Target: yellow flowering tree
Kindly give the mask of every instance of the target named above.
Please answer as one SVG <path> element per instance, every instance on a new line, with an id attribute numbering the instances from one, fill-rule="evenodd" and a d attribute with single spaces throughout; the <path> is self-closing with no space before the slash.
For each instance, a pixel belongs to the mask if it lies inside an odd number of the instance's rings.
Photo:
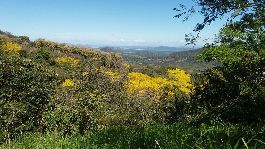
<path id="1" fill-rule="evenodd" d="M 141 73 L 137 72 L 133 72 L 128 74 L 128 82 L 126 86 L 128 94 L 138 94 L 151 93 L 154 97 L 159 97 L 166 92 L 166 95 L 171 97 L 175 95 L 175 91 L 176 89 L 180 91 L 185 94 L 187 94 L 191 93 L 193 89 L 193 84 L 192 86 L 190 75 L 185 72 L 184 70 L 178 69 L 176 69 L 172 70 L 167 70 L 168 78 L 164 77 L 152 77 L 148 75 Z"/>
<path id="2" fill-rule="evenodd" d="M 194 87 L 191 80 L 191 76 L 188 74 L 183 70 L 177 68 L 175 69 L 170 69 L 167 71 L 167 75 L 168 75 L 170 79 L 172 79 L 171 83 L 179 87 L 179 90 L 185 93 L 191 93 Z"/>
<path id="3" fill-rule="evenodd" d="M 2 45 L 3 51 L 9 54 L 14 54 L 19 53 L 22 49 L 23 48 L 19 45 L 15 43 L 9 42 L 6 42 L 2 43 Z"/>
<path id="4" fill-rule="evenodd" d="M 57 63 L 62 65 L 77 66 L 79 64 L 79 60 L 78 59 L 71 57 L 66 56 L 62 57 L 57 57 L 55 60 Z"/>
<path id="5" fill-rule="evenodd" d="M 131 94 L 138 92 L 142 92 L 147 91 L 155 93 L 159 92 L 162 86 L 166 84 L 167 84 L 167 79 L 159 77 L 156 77 L 156 78 L 148 76 L 148 75 L 136 72 L 131 72 L 133 73 L 129 73 L 128 77 L 128 81 L 129 80 L 127 85 L 128 93 Z"/>

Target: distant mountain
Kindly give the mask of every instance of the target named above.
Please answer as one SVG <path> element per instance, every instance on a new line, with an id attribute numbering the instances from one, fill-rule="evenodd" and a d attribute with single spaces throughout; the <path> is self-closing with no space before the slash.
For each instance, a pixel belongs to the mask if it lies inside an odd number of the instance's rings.
<path id="1" fill-rule="evenodd" d="M 192 50 L 190 48 L 186 47 L 172 47 L 164 46 L 161 46 L 157 47 L 147 47 L 146 50 L 161 51 L 169 51 L 174 52 L 181 51 Z"/>
<path id="2" fill-rule="evenodd" d="M 182 51 L 191 50 L 191 48 L 187 47 L 175 47 L 163 46 L 155 47 L 139 46 L 122 46 L 118 47 L 101 47 L 104 48 L 102 49 L 107 48 L 115 50 L 131 50 L 142 51 L 146 50 L 147 51 L 166 51 L 170 52 L 168 51 L 173 52 Z"/>
<path id="3" fill-rule="evenodd" d="M 186 47 L 170 47 L 166 46 L 152 47 L 146 47 L 132 46 L 128 46 L 126 47 L 104 47 L 100 48 L 101 51 L 118 53 L 125 57 L 126 58 L 130 59 L 130 57 L 134 58 L 145 59 L 145 58 L 150 59 L 162 59 L 165 57 L 169 56 L 174 53 L 177 52 L 186 51 L 190 51 L 190 49 Z"/>
<path id="4" fill-rule="evenodd" d="M 165 47 L 127 47 L 104 47 L 99 49 L 102 51 L 107 52 L 112 52 L 117 53 L 123 56 L 127 61 L 131 62 L 135 62 L 135 61 L 139 62 L 139 61 L 143 62 L 147 60 L 147 61 L 154 60 L 161 60 L 165 57 L 170 55 L 171 54 L 176 51 L 175 47 L 173 52 L 173 48 L 166 49 Z"/>
<path id="5" fill-rule="evenodd" d="M 119 54 L 127 61 L 132 64 L 138 65 L 138 67 L 144 66 L 152 67 L 152 69 L 159 69 L 162 67 L 178 67 L 183 68 L 187 70 L 196 71 L 201 70 L 212 67 L 216 64 L 214 63 L 200 62 L 197 60 L 197 56 L 202 50 L 203 49 L 198 49 L 192 50 L 184 47 L 183 49 L 175 47 L 171 47 L 162 46 L 158 47 L 106 47 L 100 48 L 101 51 L 118 53 Z"/>

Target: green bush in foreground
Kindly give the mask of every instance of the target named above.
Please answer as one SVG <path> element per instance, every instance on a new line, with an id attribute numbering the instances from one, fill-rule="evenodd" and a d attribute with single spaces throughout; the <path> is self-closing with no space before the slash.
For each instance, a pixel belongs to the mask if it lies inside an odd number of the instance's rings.
<path id="1" fill-rule="evenodd" d="M 29 59 L 25 59 L 15 55 L 7 55 L 0 52 L 0 132 L 0 142 L 8 138 L 14 138 L 18 135 L 26 131 L 43 130 L 42 119 L 42 114 L 46 106 L 49 102 L 51 96 L 57 83 L 56 77 L 54 73 L 43 66 L 35 63 Z"/>
<path id="2" fill-rule="evenodd" d="M 197 127 L 179 124 L 175 124 L 173 125 L 157 125 L 137 127 L 120 127 L 108 128 L 103 130 L 95 131 L 89 134 L 83 135 L 76 135 L 65 137 L 61 137 L 57 133 L 39 134 L 29 134 L 9 144 L 3 144 L 0 148 L 15 148 L 19 149 L 26 148 L 102 148 L 143 148 L 186 148 L 220 148 L 218 149 L 227 148 L 265 148 L 265 127 L 245 127 L 238 125 L 228 125 L 230 124 L 212 126 L 204 125 Z"/>

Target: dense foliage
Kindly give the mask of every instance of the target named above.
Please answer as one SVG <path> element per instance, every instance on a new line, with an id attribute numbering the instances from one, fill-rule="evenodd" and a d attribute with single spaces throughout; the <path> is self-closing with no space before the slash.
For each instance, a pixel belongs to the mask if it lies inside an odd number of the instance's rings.
<path id="1" fill-rule="evenodd" d="M 206 44 L 199 56 L 200 59 L 204 61 L 213 61 L 218 63 L 219 65 L 213 68 L 204 71 L 196 75 L 196 86 L 194 95 L 192 98 L 192 105 L 186 105 L 190 108 L 187 112 L 198 117 L 203 121 L 217 117 L 227 121 L 239 123 L 245 123 L 264 122 L 265 110 L 264 112 L 265 100 L 265 78 L 264 74 L 265 70 L 264 64 L 265 38 L 265 24 L 264 19 L 265 13 L 265 4 L 264 0 L 244 0 L 232 1 L 228 0 L 220 1 L 198 0 L 196 2 L 201 10 L 197 12 L 205 17 L 202 23 L 198 23 L 194 30 L 196 32 L 200 32 L 205 26 L 210 24 L 218 18 L 227 17 L 227 22 L 218 35 L 214 44 Z M 189 18 L 189 15 L 196 13 L 195 7 L 188 9 L 182 4 L 179 9 L 173 9 L 180 12 L 176 17 L 180 17 L 186 15 L 185 20 Z M 191 42 L 195 42 L 197 38 L 187 38 Z"/>
<path id="2" fill-rule="evenodd" d="M 62 135 L 85 133 L 89 130 L 103 127 L 128 125 L 135 126 L 158 122 L 167 122 L 171 114 L 167 107 L 172 107 L 175 100 L 180 100 L 184 95 L 187 99 L 193 90 L 191 76 L 181 69 L 170 69 L 165 72 L 166 76 L 148 76 L 147 74 L 136 72 L 132 72 L 129 65 L 124 62 L 117 54 L 102 52 L 97 50 L 80 48 L 47 41 L 41 39 L 34 42 L 28 41 L 21 42 L 21 38 L 6 33 L 2 33 L 1 44 L 1 111 L 1 141 L 17 138 L 21 134 L 28 132 L 41 132 L 54 131 Z"/>
<path id="3" fill-rule="evenodd" d="M 18 134 L 24 131 L 30 131 L 38 129 L 42 129 L 42 113 L 44 112 L 45 108 L 54 92 L 54 89 L 57 83 L 57 78 L 54 72 L 34 62 L 29 59 L 22 58 L 17 55 L 4 54 L 2 50 L 0 53 L 0 91 L 1 95 L 0 102 L 0 130 L 4 133 L 1 135 L 11 135 Z"/>

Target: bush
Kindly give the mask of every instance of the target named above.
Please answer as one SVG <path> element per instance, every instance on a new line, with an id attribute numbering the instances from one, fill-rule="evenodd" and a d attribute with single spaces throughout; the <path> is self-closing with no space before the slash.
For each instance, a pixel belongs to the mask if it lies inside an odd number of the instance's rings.
<path id="1" fill-rule="evenodd" d="M 30 131 L 38 129 L 42 129 L 42 119 L 41 115 L 44 110 L 49 102 L 51 96 L 57 83 L 55 74 L 43 66 L 35 63 L 29 59 L 22 58 L 17 55 L 7 55 L 3 53 L 0 53 L 0 121 L 1 131 L 3 131 L 5 135 L 9 134 L 11 139 L 16 136 L 16 135 L 25 131 Z"/>
<path id="2" fill-rule="evenodd" d="M 121 101 L 122 87 L 124 81 L 122 77 L 113 79 L 112 77 L 96 69 L 91 66 L 87 66 L 81 68 L 75 72 L 66 79 L 62 79 L 61 85 L 58 86 L 56 93 L 50 101 L 49 105 L 44 115 L 44 120 L 48 130 L 54 130 L 60 133 L 67 134 L 72 134 L 83 133 L 95 127 L 101 125 L 107 125 L 105 120 L 103 120 L 106 115 L 110 115 L 112 110 L 113 111 L 117 109 L 112 108 Z"/>
<path id="3" fill-rule="evenodd" d="M 31 55 L 34 59 L 35 60 L 39 62 L 44 62 L 50 60 L 52 52 L 50 50 L 43 48 L 41 49 L 39 49 L 31 53 Z"/>
<path id="4" fill-rule="evenodd" d="M 203 73 L 201 77 L 203 77 L 198 85 L 196 85 L 195 95 L 194 95 L 193 99 L 197 104 L 198 107 L 204 108 L 207 112 L 209 117 L 211 115 L 220 117 L 225 120 L 233 122 L 244 122 L 242 123 L 264 122 L 265 114 L 264 108 L 265 104 L 265 88 L 264 79 L 265 77 L 260 67 L 264 66 L 264 62 L 260 61 L 257 63 L 238 63 L 231 65 L 226 65 L 211 69 Z"/>
<path id="5" fill-rule="evenodd" d="M 96 122 L 95 113 L 97 109 L 100 104 L 100 101 L 105 98 L 98 95 L 94 94 L 90 92 L 79 92 L 75 90 L 69 89 L 60 89 L 50 102 L 48 107 L 44 113 L 43 118 L 45 125 L 49 131 L 54 131 L 65 135 L 83 133 L 92 128 L 95 127 Z"/>

